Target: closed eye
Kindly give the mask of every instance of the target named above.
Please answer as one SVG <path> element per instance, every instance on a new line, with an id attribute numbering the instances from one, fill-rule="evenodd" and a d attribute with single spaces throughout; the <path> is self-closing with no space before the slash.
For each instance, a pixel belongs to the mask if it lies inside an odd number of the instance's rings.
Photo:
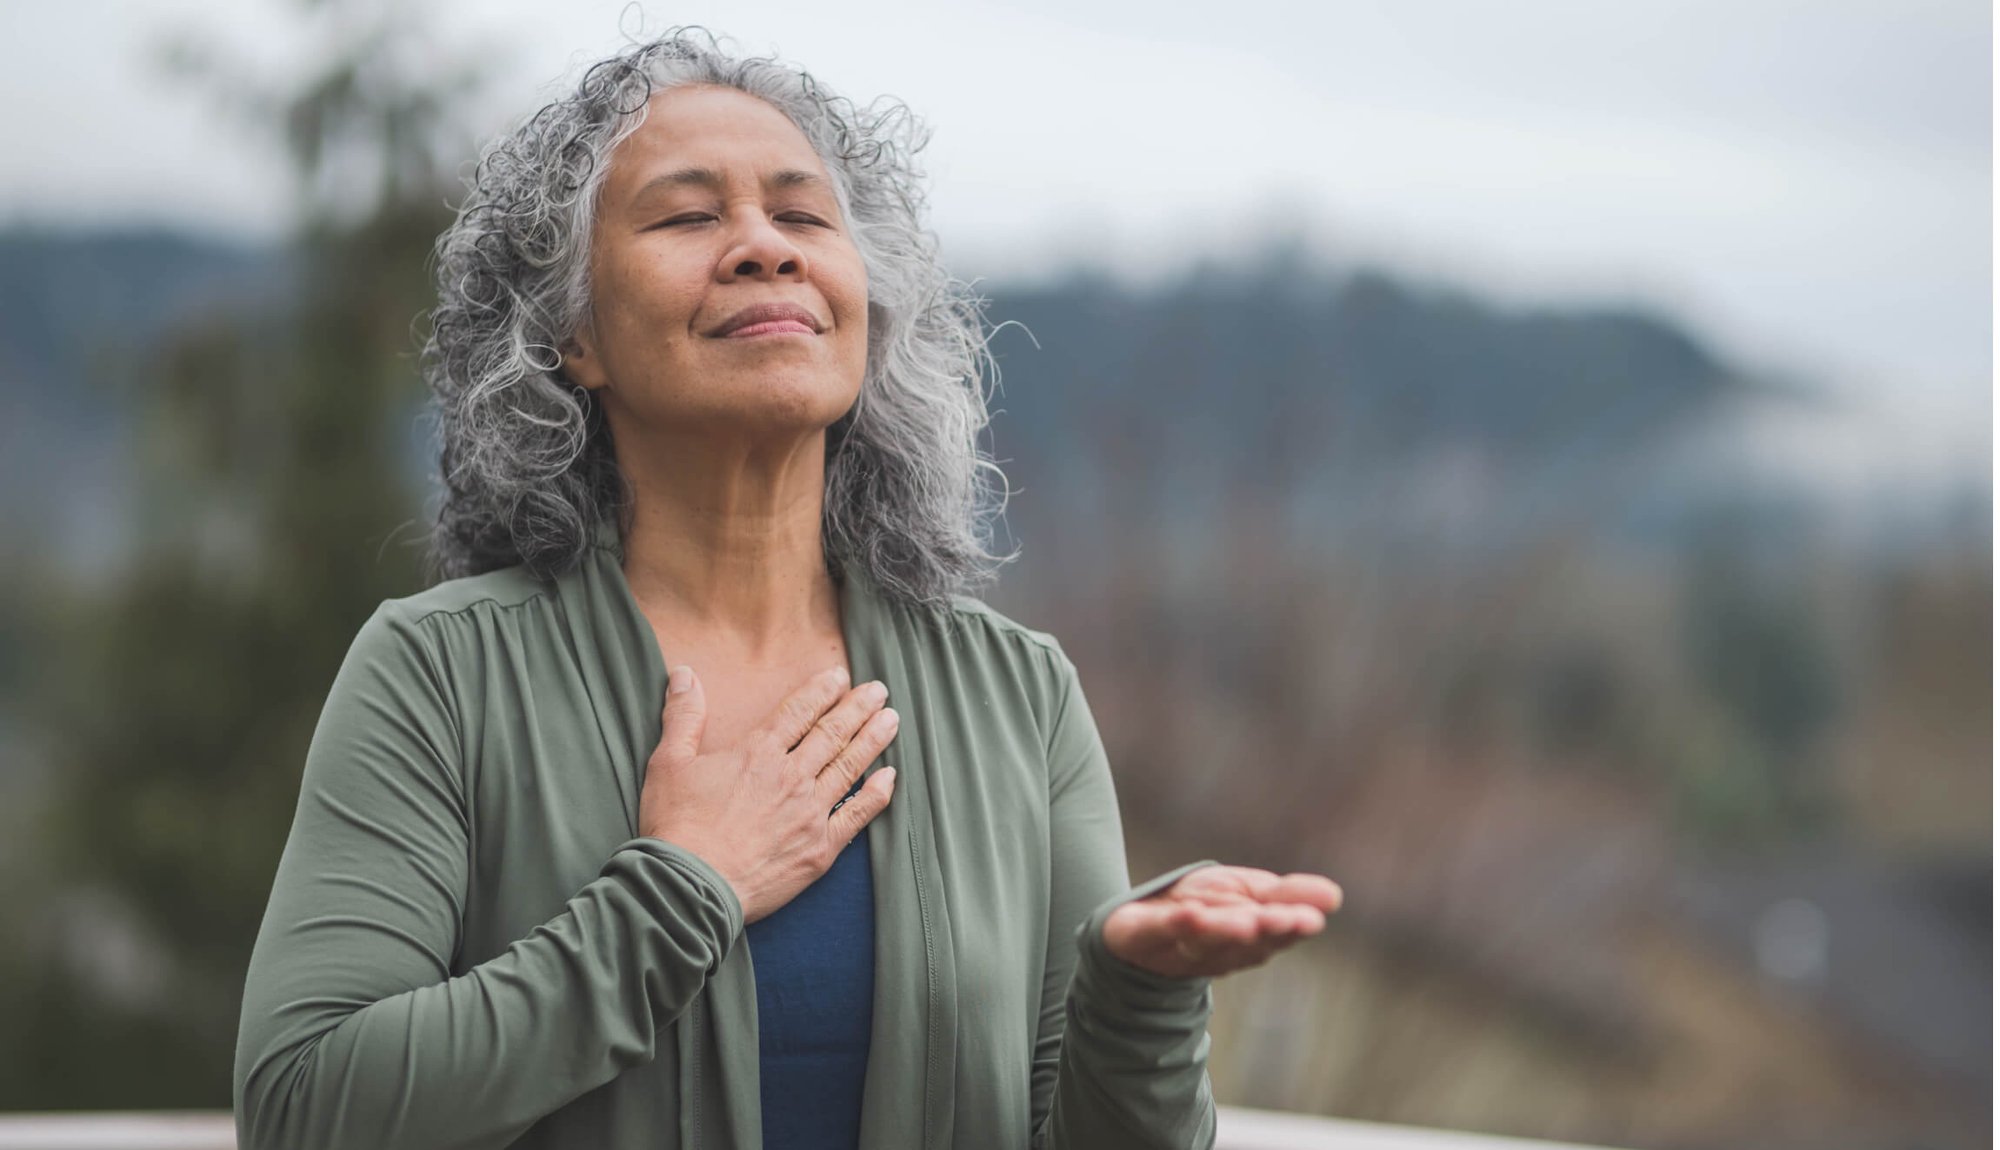
<path id="1" fill-rule="evenodd" d="M 657 226 L 670 227 L 685 223 L 690 223 L 713 220 L 717 218 L 712 214 L 703 213 L 680 216 L 663 222 Z M 828 226 L 816 218 L 799 213 L 789 213 L 778 218 L 783 220 L 788 218 L 797 222 L 819 226 Z"/>

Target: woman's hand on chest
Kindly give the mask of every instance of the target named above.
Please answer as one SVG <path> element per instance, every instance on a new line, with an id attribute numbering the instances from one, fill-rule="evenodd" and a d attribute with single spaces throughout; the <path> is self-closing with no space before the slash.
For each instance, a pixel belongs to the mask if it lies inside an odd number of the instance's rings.
<path id="1" fill-rule="evenodd" d="M 640 800 L 639 834 L 684 846 L 727 878 L 742 905 L 746 925 L 769 915 L 826 872 L 842 849 L 888 804 L 893 787 L 893 769 L 883 768 L 846 803 L 841 799 L 896 734 L 896 714 L 886 706 L 886 688 L 873 682 L 850 688 L 844 666 L 814 675 L 784 699 L 766 720 L 732 745 L 700 754 L 709 707 L 702 685 L 690 667 L 680 665 L 671 671 L 660 743 L 650 757 Z"/>

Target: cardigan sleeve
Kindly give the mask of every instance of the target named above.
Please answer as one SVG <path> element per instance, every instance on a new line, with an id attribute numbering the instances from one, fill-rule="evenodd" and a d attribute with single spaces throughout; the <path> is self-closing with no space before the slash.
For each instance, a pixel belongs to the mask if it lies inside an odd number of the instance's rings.
<path id="1" fill-rule="evenodd" d="M 556 1108 L 653 1056 L 660 1034 L 702 989 L 743 928 L 741 907 L 727 882 L 690 851 L 654 838 L 628 839 L 556 915 L 491 959 L 451 976 L 468 889 L 469 823 L 456 716 L 422 624 L 394 600 L 383 603 L 361 628 L 337 674 L 306 753 L 298 805 L 248 967 L 234 1063 L 233 1094 L 239 1145 L 246 1150 L 503 1148 Z"/>
<path id="2" fill-rule="evenodd" d="M 1207 1069 L 1210 979 L 1166 979 L 1115 958 L 1102 942 L 1103 923 L 1118 905 L 1168 889 L 1182 875 L 1213 860 L 1189 863 L 1130 890 L 1121 823 L 1108 759 L 1073 663 L 1057 647 L 1055 651 L 1057 699 L 1049 744 L 1051 893 L 1040 1020 L 1031 1076 L 1033 1150 L 1208 1149 L 1215 1140 L 1215 1111 Z"/>

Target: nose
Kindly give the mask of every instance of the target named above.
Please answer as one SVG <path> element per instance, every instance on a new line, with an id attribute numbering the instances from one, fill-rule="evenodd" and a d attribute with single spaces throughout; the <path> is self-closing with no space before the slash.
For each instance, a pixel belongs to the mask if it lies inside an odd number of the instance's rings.
<path id="1" fill-rule="evenodd" d="M 748 220 L 733 229 L 733 240 L 718 265 L 719 277 L 725 282 L 741 277 L 769 279 L 785 276 L 802 278 L 806 271 L 805 255 L 792 240 L 757 207 L 752 205 L 736 213 L 737 218 Z"/>

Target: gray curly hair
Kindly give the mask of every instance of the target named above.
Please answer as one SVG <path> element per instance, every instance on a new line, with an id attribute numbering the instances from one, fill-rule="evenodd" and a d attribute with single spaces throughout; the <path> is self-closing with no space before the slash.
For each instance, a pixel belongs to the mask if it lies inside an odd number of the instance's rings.
<path id="1" fill-rule="evenodd" d="M 518 564 L 547 580 L 571 568 L 590 544 L 593 523 L 615 515 L 621 538 L 629 531 L 632 493 L 616 462 L 609 426 L 594 395 L 561 376 L 559 347 L 590 317 L 589 256 L 598 200 L 613 149 L 642 124 L 652 93 L 691 82 L 731 87 L 768 101 L 796 124 L 823 160 L 867 272 L 869 333 L 865 376 L 856 405 L 828 430 L 822 539 L 831 576 L 853 559 L 891 596 L 936 611 L 1016 557 L 990 554 L 991 519 L 1005 509 L 1005 476 L 977 442 L 989 418 L 982 365 L 995 367 L 982 332 L 981 299 L 942 269 L 923 219 L 924 196 L 914 158 L 930 135 L 900 101 L 860 110 L 805 73 L 769 58 L 735 58 L 699 27 L 681 26 L 590 66 L 572 95 L 549 104 L 484 149 L 454 222 L 441 234 L 432 253 L 438 298 L 419 362 L 431 395 L 444 497 L 429 534 L 433 577 L 460 578 Z"/>

